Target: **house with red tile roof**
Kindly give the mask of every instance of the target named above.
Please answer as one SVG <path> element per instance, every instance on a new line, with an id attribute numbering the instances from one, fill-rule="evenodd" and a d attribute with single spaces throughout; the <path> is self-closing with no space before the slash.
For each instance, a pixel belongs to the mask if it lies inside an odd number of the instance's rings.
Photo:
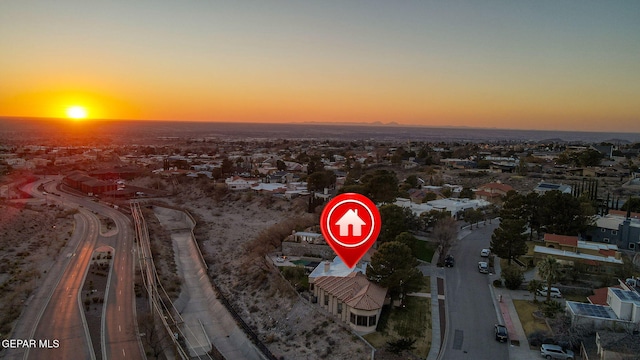
<path id="1" fill-rule="evenodd" d="M 345 276 L 322 276 L 310 279 L 315 297 L 319 305 L 333 315 L 349 325 L 356 333 L 362 335 L 375 332 L 388 290 L 368 280 L 366 276 L 360 271 L 354 271 Z"/>
<path id="2" fill-rule="evenodd" d="M 617 246 L 613 244 L 600 243 L 580 240 L 577 236 L 569 236 L 553 234 L 545 234 L 544 239 L 544 246 L 538 245 L 534 247 L 534 260 L 536 263 L 544 259 L 548 256 L 554 257 L 562 264 L 568 266 L 573 266 L 576 264 L 581 264 L 586 265 L 585 271 L 593 273 L 614 273 L 619 267 L 623 265 L 623 261 Z"/>
<path id="3" fill-rule="evenodd" d="M 515 189 L 509 185 L 498 182 L 492 182 L 479 186 L 475 192 L 476 198 L 486 200 L 494 204 L 498 203 L 502 203 L 502 199 L 506 196 L 508 192 Z"/>

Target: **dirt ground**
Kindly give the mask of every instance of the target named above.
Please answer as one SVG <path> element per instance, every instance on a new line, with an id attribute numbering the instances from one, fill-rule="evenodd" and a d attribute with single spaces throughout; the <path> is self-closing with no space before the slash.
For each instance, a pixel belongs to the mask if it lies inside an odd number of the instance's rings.
<path id="1" fill-rule="evenodd" d="M 58 258 L 68 255 L 60 252 L 70 238 L 74 227 L 73 215 L 76 211 L 59 208 L 53 205 L 16 203 L 2 202 L 0 206 L 0 259 L 0 308 L 4 309 L 0 314 L 0 337 L 5 340 L 27 301 L 43 277 Z"/>
<path id="2" fill-rule="evenodd" d="M 306 214 L 307 199 L 288 200 L 275 198 L 270 195 L 259 195 L 246 192 L 235 193 L 209 187 L 202 188 L 196 184 L 180 184 L 179 194 L 183 194 L 173 203 L 189 210 L 198 222 L 195 232 L 215 283 L 232 304 L 235 310 L 254 331 L 276 357 L 286 359 L 370 359 L 371 350 L 364 342 L 347 330 L 345 325 L 319 312 L 317 308 L 298 297 L 294 290 L 264 258 L 266 252 L 275 250 L 280 241 L 293 230 L 300 230 L 317 222 L 317 214 Z"/>

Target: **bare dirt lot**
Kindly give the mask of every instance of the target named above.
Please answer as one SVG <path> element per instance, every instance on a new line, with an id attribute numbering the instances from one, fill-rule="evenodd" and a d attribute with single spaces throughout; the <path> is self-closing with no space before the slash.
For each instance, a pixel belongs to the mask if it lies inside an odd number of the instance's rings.
<path id="1" fill-rule="evenodd" d="M 73 214 L 77 211 L 60 208 L 53 205 L 16 203 L 0 203 L 0 260 L 0 306 L 3 310 L 0 314 L 0 337 L 5 340 L 29 298 L 43 277 L 58 258 L 68 255 L 60 253 L 71 236 L 74 227 Z"/>
<path id="2" fill-rule="evenodd" d="M 372 349 L 346 329 L 345 325 L 322 313 L 313 305 L 299 298 L 291 286 L 264 257 L 266 253 L 276 250 L 281 240 L 294 230 L 300 230 L 317 223 L 317 214 L 306 214 L 307 199 L 286 200 L 247 192 L 229 193 L 225 190 L 199 186 L 180 184 L 179 194 L 183 194 L 172 204 L 181 206 L 190 211 L 198 222 L 195 233 L 210 269 L 209 274 L 237 312 L 267 346 L 274 355 L 286 359 L 368 359 Z"/>

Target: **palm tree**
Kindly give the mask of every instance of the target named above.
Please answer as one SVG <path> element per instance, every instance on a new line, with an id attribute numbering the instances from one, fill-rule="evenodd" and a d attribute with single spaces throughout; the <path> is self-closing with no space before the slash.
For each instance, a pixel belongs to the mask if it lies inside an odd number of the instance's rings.
<path id="1" fill-rule="evenodd" d="M 538 290 L 540 290 L 542 285 L 542 282 L 539 280 L 534 279 L 529 282 L 527 287 L 528 291 L 532 293 L 534 296 L 534 303 L 537 303 L 537 298 Z"/>
<path id="2" fill-rule="evenodd" d="M 546 300 L 548 303 L 551 299 L 551 294 L 550 289 L 553 282 L 555 282 L 560 274 L 560 264 L 555 258 L 551 256 L 547 256 L 547 258 L 542 261 L 538 263 L 538 271 L 541 278 L 546 282 L 547 288 Z"/>

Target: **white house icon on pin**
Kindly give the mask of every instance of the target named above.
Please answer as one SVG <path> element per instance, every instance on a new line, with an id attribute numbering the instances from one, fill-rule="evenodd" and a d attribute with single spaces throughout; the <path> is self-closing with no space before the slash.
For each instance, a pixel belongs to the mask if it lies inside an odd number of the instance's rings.
<path id="1" fill-rule="evenodd" d="M 352 236 L 361 236 L 362 232 L 362 226 L 367 225 L 358 215 L 357 210 L 350 209 L 334 224 L 340 227 L 339 234 L 341 236 L 349 236 L 349 227 L 352 226 Z"/>

